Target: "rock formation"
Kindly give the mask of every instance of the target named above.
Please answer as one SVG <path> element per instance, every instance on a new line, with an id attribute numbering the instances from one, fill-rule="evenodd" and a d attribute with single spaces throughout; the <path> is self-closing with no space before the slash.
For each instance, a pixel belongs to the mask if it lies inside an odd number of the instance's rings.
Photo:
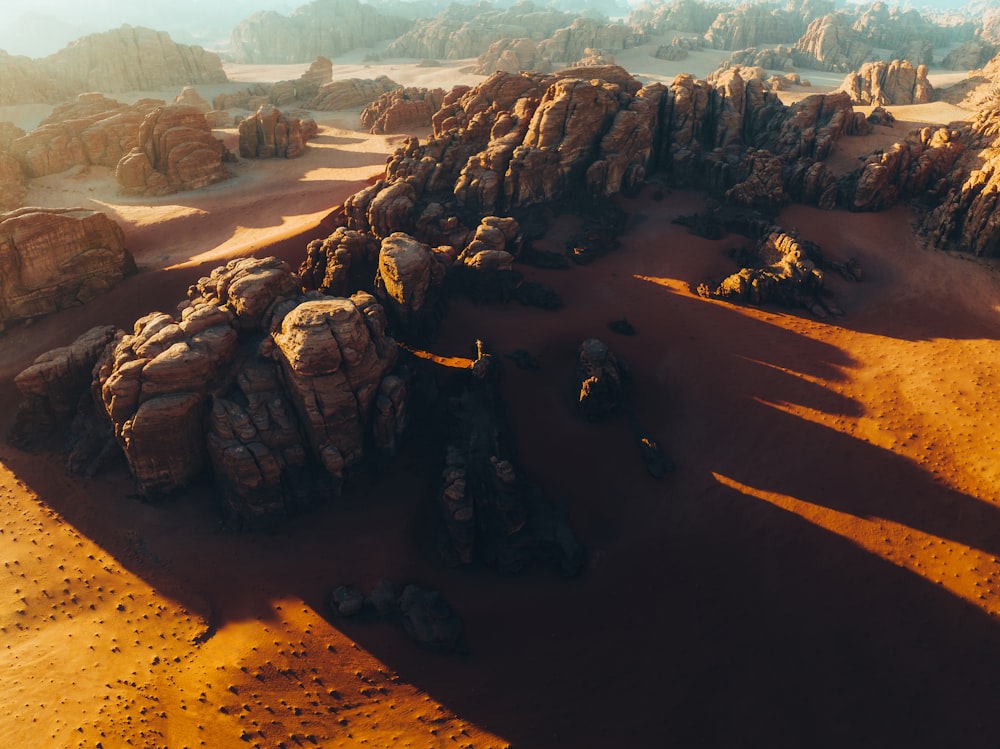
<path id="1" fill-rule="evenodd" d="M 538 43 L 528 38 L 519 38 L 509 39 L 505 38 L 492 43 L 487 50 L 479 56 L 474 72 L 480 75 L 490 75 L 495 72 L 517 73 L 523 71 L 549 72 L 551 68 L 551 62 L 539 56 Z"/>
<path id="2" fill-rule="evenodd" d="M 882 151 L 878 151 L 869 156 L 856 175 L 848 175 L 846 179 L 852 183 L 846 205 L 853 210 L 880 210 L 907 198 L 928 195 L 941 195 L 948 188 L 948 179 L 958 158 L 965 149 L 957 133 L 947 128 L 925 127 L 912 132 L 903 140 Z"/>
<path id="3" fill-rule="evenodd" d="M 296 158 L 305 152 L 307 133 L 315 133 L 315 122 L 312 127 L 296 118 L 288 118 L 275 107 L 261 107 L 255 114 L 241 121 L 238 127 L 240 156 L 244 158 Z"/>
<path id="4" fill-rule="evenodd" d="M 858 72 L 848 74 L 838 90 L 847 92 L 855 104 L 881 106 L 919 104 L 931 101 L 933 94 L 933 87 L 927 79 L 927 65 L 920 65 L 916 68 L 907 60 L 893 60 L 892 62 L 879 61 L 864 64 Z"/>
<path id="5" fill-rule="evenodd" d="M 951 70 L 964 70 L 969 71 L 978 69 L 985 65 L 997 52 L 997 46 L 986 42 L 973 40 L 962 43 L 948 53 L 941 62 L 941 67 Z"/>
<path id="6" fill-rule="evenodd" d="M 706 46 L 717 49 L 736 50 L 788 42 L 801 36 L 806 29 L 806 22 L 801 15 L 780 8 L 776 5 L 768 3 L 746 4 L 734 9 L 719 13 L 705 34 Z"/>
<path id="7" fill-rule="evenodd" d="M 849 18 L 840 13 L 833 13 L 812 21 L 803 35 L 795 44 L 795 64 L 799 66 L 838 72 L 845 72 L 856 69 L 873 57 L 872 45 L 851 27 Z"/>
<path id="8" fill-rule="evenodd" d="M 320 56 L 316 58 L 305 73 L 297 79 L 289 81 L 281 81 L 272 84 L 257 83 L 236 92 L 219 94 L 213 99 L 212 106 L 215 110 L 227 110 L 233 108 L 238 108 L 254 111 L 265 105 L 284 107 L 296 102 L 305 103 L 312 101 L 320 91 L 321 87 L 331 81 L 332 71 L 332 63 L 328 58 Z"/>
<path id="9" fill-rule="evenodd" d="M 661 35 L 669 33 L 691 33 L 701 35 L 705 34 L 719 14 L 729 9 L 729 6 L 721 3 L 703 2 L 696 0 L 677 0 L 668 4 L 645 4 L 633 10 L 628 18 L 629 24 L 648 35 Z"/>
<path id="10" fill-rule="evenodd" d="M 134 261 L 126 249 L 121 228 L 103 213 L 82 209 L 57 209 L 23 208 L 0 216 L 0 330 L 13 321 L 26 320 L 90 301 L 120 282 L 134 267 Z"/>
<path id="11" fill-rule="evenodd" d="M 569 64 L 581 60 L 586 54 L 587 50 L 601 50 L 611 54 L 635 46 L 643 42 L 643 36 L 631 27 L 623 24 L 610 24 L 587 18 L 577 18 L 570 25 L 556 30 L 538 45 L 538 55 L 554 63 Z"/>
<path id="12" fill-rule="evenodd" d="M 15 422 L 9 438 L 12 443 L 23 449 L 43 448 L 52 437 L 64 437 L 77 410 L 82 393 L 89 392 L 94 367 L 107 346 L 115 337 L 115 326 L 98 326 L 86 332 L 69 345 L 49 351 L 36 358 L 32 365 L 17 375 L 14 381 L 21 397 Z"/>
<path id="13" fill-rule="evenodd" d="M 54 55 L 35 62 L 44 75 L 55 81 L 64 82 L 68 94 L 99 90 L 107 93 L 140 90 L 153 90 L 185 85 L 224 83 L 227 79 L 218 56 L 199 47 L 174 43 L 166 33 L 125 25 L 118 29 L 81 38 Z M 38 96 L 30 101 L 45 100 Z"/>
<path id="14" fill-rule="evenodd" d="M 714 289 L 704 284 L 698 287 L 698 293 L 703 296 L 753 304 L 773 303 L 790 308 L 804 307 L 819 317 L 843 314 L 824 286 L 823 266 L 825 262 L 817 244 L 799 238 L 796 234 L 773 226 L 757 243 L 753 249 L 737 252 L 737 261 L 744 266 L 739 272 L 726 278 Z M 848 261 L 840 266 L 855 279 L 861 276 L 856 264 Z"/>
<path id="15" fill-rule="evenodd" d="M 297 8 L 287 16 L 271 11 L 259 12 L 241 22 L 232 33 L 230 44 L 234 60 L 245 63 L 298 63 L 310 61 L 318 56 L 335 57 L 358 47 L 372 46 L 378 42 L 398 37 L 411 27 L 411 21 L 397 16 L 385 15 L 370 5 L 353 0 L 315 0 Z"/>
<path id="16" fill-rule="evenodd" d="M 179 95 L 174 99 L 174 104 L 193 107 L 206 114 L 212 110 L 212 105 L 198 93 L 197 89 L 191 86 L 185 86 Z"/>
<path id="17" fill-rule="evenodd" d="M 154 499 L 177 490 L 211 467 L 229 516 L 253 527 L 268 525 L 307 505 L 338 492 L 346 472 L 370 454 L 391 454 L 406 419 L 406 380 L 392 372 L 396 361 L 396 343 L 385 335 L 386 321 L 376 299 L 360 291 L 348 299 L 301 293 L 296 276 L 277 258 L 242 258 L 217 269 L 191 287 L 178 317 L 155 312 L 137 320 L 131 335 L 119 330 L 94 366 L 94 390 L 143 497 Z"/>
<path id="18" fill-rule="evenodd" d="M 433 89 L 406 87 L 384 93 L 376 100 L 367 106 L 361 113 L 361 126 L 372 133 L 379 134 L 404 132 L 417 128 L 430 127 L 433 114 L 440 108 L 446 92 L 441 88 Z"/>
<path id="19" fill-rule="evenodd" d="M 933 244 L 939 247 L 958 250 L 985 257 L 1000 257 L 1000 139 L 1000 97 L 980 112 L 966 130 L 958 135 L 966 145 L 966 155 L 960 163 L 948 176 L 950 184 L 940 203 L 925 215 L 923 229 Z"/>
<path id="20" fill-rule="evenodd" d="M 386 76 L 381 76 L 375 79 L 360 79 L 356 78 L 334 81 L 324 84 L 309 103 L 308 109 L 326 111 L 336 111 L 365 106 L 379 98 L 382 94 L 402 87 Z"/>
<path id="21" fill-rule="evenodd" d="M 20 206 L 26 192 L 26 176 L 20 163 L 9 152 L 12 143 L 24 135 L 24 131 L 9 122 L 0 122 L 0 212 L 10 211 Z"/>
<path id="22" fill-rule="evenodd" d="M 162 102 L 142 99 L 131 107 L 97 93 L 80 94 L 75 100 L 56 107 L 50 116 L 41 122 L 38 128 L 13 141 L 9 148 L 10 154 L 19 161 L 27 176 L 38 177 L 58 173 L 77 165 L 96 165 L 115 168 L 122 157 L 137 145 L 140 127 L 146 115 Z"/>
<path id="23" fill-rule="evenodd" d="M 123 193 L 127 195 L 162 195 L 185 190 L 196 189 L 228 178 L 229 174 L 223 163 L 233 158 L 221 141 L 214 137 L 204 115 L 195 108 L 173 105 L 154 109 L 144 118 L 138 132 L 137 144 L 116 165 L 116 178 Z"/>

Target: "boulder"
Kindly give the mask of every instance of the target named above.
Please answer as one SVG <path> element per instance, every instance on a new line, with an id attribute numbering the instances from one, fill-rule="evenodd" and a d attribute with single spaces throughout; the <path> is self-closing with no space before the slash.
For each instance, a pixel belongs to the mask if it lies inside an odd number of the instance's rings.
<path id="1" fill-rule="evenodd" d="M 103 213 L 84 209 L 57 209 L 23 208 L 0 215 L 0 329 L 14 321 L 26 320 L 87 302 L 108 291 L 134 269 L 134 260 L 125 247 L 122 229 Z"/>
<path id="2" fill-rule="evenodd" d="M 123 195 L 162 195 L 203 187 L 228 178 L 230 174 L 224 165 L 232 156 L 221 141 L 214 137 L 204 114 L 192 107 L 173 105 L 155 109 L 145 116 L 139 129 L 137 144 L 117 163 L 116 177 Z"/>
<path id="3" fill-rule="evenodd" d="M 303 155 L 306 145 L 306 139 L 301 120 L 294 118 L 289 118 L 276 108 L 262 106 L 255 114 L 241 121 L 238 127 L 240 156 L 244 158 L 293 158 Z"/>

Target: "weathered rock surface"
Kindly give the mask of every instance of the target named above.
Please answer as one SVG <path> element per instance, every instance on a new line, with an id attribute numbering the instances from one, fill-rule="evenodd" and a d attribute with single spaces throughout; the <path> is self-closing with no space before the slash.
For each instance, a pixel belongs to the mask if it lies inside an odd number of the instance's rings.
<path id="1" fill-rule="evenodd" d="M 446 92 L 439 88 L 434 89 L 407 87 L 384 93 L 361 112 L 361 126 L 374 134 L 399 133 L 416 128 L 430 127 L 433 114 L 440 108 Z"/>
<path id="2" fill-rule="evenodd" d="M 512 39 L 504 38 L 492 43 L 486 51 L 479 56 L 474 72 L 481 75 L 490 75 L 495 72 L 517 73 L 523 71 L 549 72 L 552 67 L 550 61 L 541 57 L 539 53 L 539 46 L 537 42 L 528 38 L 516 38 Z"/>
<path id="3" fill-rule="evenodd" d="M 971 40 L 962 43 L 948 53 L 941 62 L 941 67 L 951 70 L 965 70 L 969 71 L 981 68 L 997 53 L 996 45 L 981 41 Z"/>
<path id="4" fill-rule="evenodd" d="M 241 121 L 238 127 L 240 156 L 244 158 L 294 158 L 302 155 L 306 147 L 306 134 L 315 130 L 303 125 L 302 120 L 287 117 L 274 107 L 261 107 L 255 114 Z"/>
<path id="5" fill-rule="evenodd" d="M 90 301 L 120 282 L 134 267 L 134 261 L 124 246 L 124 237 L 121 228 L 103 213 L 82 209 L 23 208 L 0 216 L 0 329 L 13 321 L 29 319 Z"/>
<path id="6" fill-rule="evenodd" d="M 74 166 L 98 165 L 114 168 L 126 153 L 137 145 L 140 128 L 147 114 L 163 102 L 152 100 L 141 100 L 132 105 L 126 105 L 97 93 L 80 94 L 75 100 L 56 107 L 50 116 L 41 122 L 38 128 L 10 143 L 9 152 L 20 163 L 27 177 L 39 177 L 61 172 Z"/>
<path id="7" fill-rule="evenodd" d="M 212 106 L 193 86 L 185 86 L 177 97 L 175 97 L 174 104 L 193 107 L 206 114 L 212 110 Z"/>
<path id="8" fill-rule="evenodd" d="M 744 268 L 722 281 L 714 290 L 703 284 L 697 289 L 700 295 L 756 305 L 770 303 L 792 308 L 804 307 L 820 317 L 842 313 L 825 288 L 822 266 L 825 262 L 818 246 L 814 243 L 801 239 L 793 233 L 774 226 L 752 250 L 737 252 L 737 260 Z M 855 265 L 846 262 L 843 267 L 854 269 Z"/>
<path id="9" fill-rule="evenodd" d="M 588 50 L 600 50 L 606 54 L 636 46 L 644 41 L 643 35 L 628 25 L 607 23 L 589 18 L 577 18 L 568 26 L 558 29 L 538 44 L 538 55 L 544 59 L 565 65 L 579 61 L 587 55 Z"/>
<path id="10" fill-rule="evenodd" d="M 245 109 L 255 111 L 262 106 L 286 107 L 294 103 L 309 103 L 316 97 L 322 86 L 330 82 L 332 74 L 332 63 L 328 58 L 320 56 L 313 61 L 308 70 L 297 79 L 288 81 L 280 81 L 276 83 L 255 83 L 248 87 L 232 93 L 221 93 L 213 99 L 212 106 L 215 110 L 223 111 L 234 108 Z"/>
<path id="11" fill-rule="evenodd" d="M 864 64 L 858 72 L 848 74 L 838 90 L 846 91 L 855 104 L 881 106 L 919 104 L 929 102 L 933 97 L 933 87 L 927 78 L 927 65 L 920 65 L 916 68 L 907 60 L 893 60 L 892 62 L 878 61 Z"/>
<path id="12" fill-rule="evenodd" d="M 185 190 L 196 189 L 229 178 L 229 173 L 223 163 L 233 158 L 222 142 L 214 137 L 204 115 L 195 108 L 174 105 L 156 108 L 145 117 L 139 129 L 137 143 L 116 165 L 116 178 L 123 193 L 127 195 L 162 195 Z"/>
<path id="13" fill-rule="evenodd" d="M 0 212 L 11 211 L 21 206 L 27 190 L 25 175 L 20 163 L 0 145 Z"/>
<path id="14" fill-rule="evenodd" d="M 10 437 L 10 442 L 23 449 L 42 448 L 51 437 L 64 435 L 77 409 L 82 393 L 89 391 L 94 366 L 105 349 L 115 336 L 115 326 L 98 326 L 84 333 L 70 345 L 52 350 L 38 357 L 31 365 L 16 376 L 14 381 L 21 398 L 15 422 Z"/>
<path id="15" fill-rule="evenodd" d="M 428 247 L 403 232 L 393 232 L 382 240 L 379 254 L 376 281 L 376 293 L 382 301 L 394 329 L 414 336 L 429 330 L 432 319 L 437 291 L 443 280 L 443 272 L 438 269 L 433 254 Z"/>
<path id="16" fill-rule="evenodd" d="M 966 145 L 966 155 L 949 176 L 950 185 L 939 205 L 927 213 L 923 222 L 923 229 L 933 244 L 939 247 L 958 250 L 985 257 L 1000 257 L 1000 160 L 1000 99 L 995 99 L 992 106 L 984 108 L 961 136 Z"/>
<path id="17" fill-rule="evenodd" d="M 906 138 L 887 149 L 870 155 L 860 170 L 848 197 L 848 207 L 854 210 L 880 210 L 907 198 L 927 195 L 940 196 L 948 187 L 948 178 L 964 148 L 957 134 L 947 128 L 934 128 L 928 127 L 911 132 Z"/>
<path id="18" fill-rule="evenodd" d="M 647 35 L 656 35 L 678 32 L 704 35 L 719 15 L 729 9 L 729 5 L 695 0 L 677 0 L 668 4 L 645 4 L 633 10 L 629 16 L 628 23 Z"/>
<path id="19" fill-rule="evenodd" d="M 873 57 L 872 45 L 852 28 L 848 17 L 840 13 L 832 13 L 811 22 L 805 32 L 795 44 L 795 64 L 799 66 L 838 72 L 845 72 L 856 69 Z"/>
<path id="20" fill-rule="evenodd" d="M 243 258 L 218 268 L 191 287 L 178 317 L 155 312 L 138 320 L 131 335 L 120 331 L 95 368 L 94 386 L 142 495 L 153 500 L 183 487 L 211 466 L 228 516 L 247 527 L 267 526 L 319 500 L 338 493 L 346 471 L 371 454 L 391 455 L 406 420 L 406 379 L 392 373 L 397 358 L 395 342 L 385 334 L 386 320 L 374 297 L 360 291 L 348 299 L 301 293 L 297 277 L 278 258 Z"/>
<path id="21" fill-rule="evenodd" d="M 335 111 L 365 106 L 379 98 L 383 94 L 402 87 L 384 75 L 374 79 L 362 79 L 356 78 L 334 81 L 324 84 L 309 103 L 309 108 L 314 110 L 329 111 Z"/>
<path id="22" fill-rule="evenodd" d="M 319 56 L 335 57 L 358 47 L 372 46 L 378 42 L 398 37 L 411 27 L 411 21 L 397 16 L 383 14 L 376 7 L 353 0 L 314 0 L 295 9 L 288 16 L 272 11 L 258 12 L 240 23 L 232 33 L 230 45 L 235 60 L 244 63 L 300 63 L 313 60 Z"/>
<path id="23" fill-rule="evenodd" d="M 801 14 L 789 11 L 769 3 L 744 5 L 732 10 L 719 13 L 705 33 L 706 46 L 717 49 L 737 50 L 774 44 L 786 43 L 801 36 L 805 30 L 807 21 Z"/>
<path id="24" fill-rule="evenodd" d="M 167 33 L 127 25 L 117 29 L 81 38 L 54 55 L 40 61 L 48 75 L 56 80 L 67 81 L 71 90 L 79 92 L 97 90 L 108 92 L 140 90 L 154 90 L 188 84 L 225 83 L 227 79 L 218 56 L 199 47 L 175 44 Z"/>

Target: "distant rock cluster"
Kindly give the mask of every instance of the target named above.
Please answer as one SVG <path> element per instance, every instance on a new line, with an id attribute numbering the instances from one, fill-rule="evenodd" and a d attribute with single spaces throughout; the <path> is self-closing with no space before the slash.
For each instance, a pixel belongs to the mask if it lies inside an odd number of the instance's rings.
<path id="1" fill-rule="evenodd" d="M 4 83 L 0 88 L 0 106 L 36 102 L 56 103 L 85 92 L 100 91 L 105 93 L 172 88 L 184 85 L 224 83 L 228 80 L 218 56 L 199 47 L 174 43 L 166 33 L 126 25 L 118 29 L 83 37 L 55 54 L 40 60 L 10 56 L 0 51 L 0 78 Z"/>

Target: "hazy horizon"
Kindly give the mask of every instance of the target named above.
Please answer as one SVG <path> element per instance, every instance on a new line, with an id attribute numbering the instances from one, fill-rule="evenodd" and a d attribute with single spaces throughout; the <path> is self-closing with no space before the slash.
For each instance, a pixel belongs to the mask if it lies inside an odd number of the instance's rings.
<path id="1" fill-rule="evenodd" d="M 142 26 L 168 32 L 175 42 L 198 45 L 218 51 L 226 48 L 232 31 L 242 20 L 259 11 L 270 10 L 285 14 L 305 4 L 309 0 L 228 0 L 224 4 L 206 3 L 201 0 L 147 0 L 139 4 L 114 0 L 33 0 L 29 10 L 11 14 L 0 29 L 0 49 L 10 54 L 39 58 L 53 54 L 80 37 L 117 28 L 123 25 Z M 950 10 L 969 5 L 983 6 L 983 0 L 921 0 L 917 2 L 886 2 L 890 6 L 920 9 Z M 644 4 L 642 0 L 625 0 L 633 7 Z M 501 0 L 494 5 L 509 6 L 512 0 Z M 533 0 L 539 6 L 550 4 L 550 0 Z M 865 4 L 870 0 L 847 0 L 853 4 Z M 464 0 L 462 4 L 475 4 L 475 0 Z M 738 5 L 740 0 L 722 0 Z"/>

